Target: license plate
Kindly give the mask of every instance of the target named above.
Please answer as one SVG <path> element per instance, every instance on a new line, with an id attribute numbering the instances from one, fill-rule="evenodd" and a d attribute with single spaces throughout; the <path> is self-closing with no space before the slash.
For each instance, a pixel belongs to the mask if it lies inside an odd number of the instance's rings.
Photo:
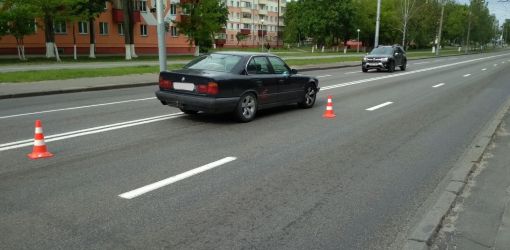
<path id="1" fill-rule="evenodd" d="M 195 87 L 196 86 L 192 83 L 175 82 L 174 83 L 174 89 L 179 90 L 194 91 Z"/>

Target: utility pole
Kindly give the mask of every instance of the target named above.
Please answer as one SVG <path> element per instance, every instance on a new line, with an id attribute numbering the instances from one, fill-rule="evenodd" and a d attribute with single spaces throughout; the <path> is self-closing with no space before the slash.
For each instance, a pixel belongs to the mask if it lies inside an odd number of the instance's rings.
<path id="1" fill-rule="evenodd" d="M 444 0 L 441 0 L 441 14 L 439 27 L 438 36 L 438 40 L 436 50 L 436 56 L 439 56 L 440 54 L 441 42 L 442 30 L 444 14 L 445 3 Z"/>
<path id="2" fill-rule="evenodd" d="M 163 4 L 163 0 L 156 0 L 156 6 L 157 22 L 158 44 L 159 60 L 160 68 L 160 72 L 168 70 L 167 69 L 167 57 L 166 53 L 165 30 L 164 18 L 163 17 L 164 13 Z"/>
<path id="3" fill-rule="evenodd" d="M 376 24 L 375 39 L 374 43 L 374 47 L 377 47 L 379 44 L 379 36 L 380 20 L 381 4 L 381 0 L 378 0 L 377 5 L 377 11 Z"/>
<path id="4" fill-rule="evenodd" d="M 471 23 L 471 4 L 473 3 L 470 3 L 468 15 L 468 27 L 466 43 L 465 54 L 467 54 L 468 53 L 470 41 L 469 42 L 470 37 Z"/>

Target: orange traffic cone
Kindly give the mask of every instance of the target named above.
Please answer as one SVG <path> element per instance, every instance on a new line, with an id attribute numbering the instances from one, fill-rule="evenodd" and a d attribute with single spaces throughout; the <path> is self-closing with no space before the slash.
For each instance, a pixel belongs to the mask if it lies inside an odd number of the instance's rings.
<path id="1" fill-rule="evenodd" d="M 45 144 L 41 121 L 40 120 L 36 120 L 35 124 L 35 128 L 34 145 L 32 153 L 28 154 L 27 156 L 31 159 L 35 159 L 52 157 L 54 155 L 53 154 L 47 151 L 47 148 Z"/>
<path id="2" fill-rule="evenodd" d="M 330 96 L 328 96 L 328 102 L 327 104 L 325 113 L 323 115 L 324 118 L 333 118 L 337 116 L 334 113 L 333 108 L 332 97 Z"/>

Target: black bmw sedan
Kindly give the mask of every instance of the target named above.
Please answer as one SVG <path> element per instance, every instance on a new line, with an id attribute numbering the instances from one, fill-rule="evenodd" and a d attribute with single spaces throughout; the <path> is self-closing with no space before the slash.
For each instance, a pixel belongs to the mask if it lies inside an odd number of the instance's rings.
<path id="1" fill-rule="evenodd" d="M 310 108 L 315 104 L 316 95 L 319 90 L 317 78 L 297 74 L 296 70 L 289 68 L 283 60 L 273 54 L 238 52 L 218 52 L 199 57 L 187 64 L 180 70 L 159 73 L 159 89 L 155 94 L 163 105 L 167 105 L 179 108 L 186 114 L 195 114 L 200 111 L 210 113 L 220 113 L 233 112 L 237 119 L 242 122 L 248 122 L 254 119 L 258 110 L 287 104 L 296 103 L 303 108 Z"/>

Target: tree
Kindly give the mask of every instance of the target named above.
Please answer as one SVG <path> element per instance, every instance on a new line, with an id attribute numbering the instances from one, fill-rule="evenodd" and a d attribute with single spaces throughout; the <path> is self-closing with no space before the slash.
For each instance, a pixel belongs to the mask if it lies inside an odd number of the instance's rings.
<path id="1" fill-rule="evenodd" d="M 122 0 L 123 12 L 124 20 L 123 27 L 124 31 L 125 47 L 125 59 L 130 60 L 137 57 L 135 52 L 134 35 L 134 26 L 135 22 L 134 17 L 135 4 L 133 0 Z"/>
<path id="2" fill-rule="evenodd" d="M 6 14 L 7 18 L 7 25 L 9 34 L 15 37 L 17 45 L 18 56 L 20 60 L 26 60 L 25 54 L 24 41 L 24 37 L 31 34 L 35 33 L 35 18 L 32 14 L 32 10 L 28 6 L 24 5 L 12 5 L 8 10 Z"/>
<path id="3" fill-rule="evenodd" d="M 243 34 L 240 32 L 238 32 L 235 37 L 236 37 L 238 47 L 239 45 L 239 43 L 244 40 L 246 40 L 247 36 Z"/>
<path id="4" fill-rule="evenodd" d="M 206 51 L 212 47 L 214 34 L 220 31 L 227 24 L 229 11 L 223 1 L 215 0 L 192 0 L 180 5 L 185 15 L 181 17 L 181 21 L 173 21 L 180 32 L 188 36 L 188 40 L 190 45 L 194 43 L 196 47 L 195 55 L 199 54 L 201 47 L 203 51 Z"/>
<path id="5" fill-rule="evenodd" d="M 401 21 L 402 42 L 401 44 L 406 48 L 406 36 L 410 19 L 412 18 L 417 8 L 416 0 L 399 0 L 399 6 Z"/>
<path id="6" fill-rule="evenodd" d="M 89 25 L 90 43 L 90 47 L 89 58 L 95 58 L 95 43 L 96 39 L 95 34 L 95 20 L 100 14 L 104 12 L 105 4 L 106 0 L 78 0 L 73 7 L 74 11 L 74 15 L 78 16 L 81 19 L 87 20 Z"/>

